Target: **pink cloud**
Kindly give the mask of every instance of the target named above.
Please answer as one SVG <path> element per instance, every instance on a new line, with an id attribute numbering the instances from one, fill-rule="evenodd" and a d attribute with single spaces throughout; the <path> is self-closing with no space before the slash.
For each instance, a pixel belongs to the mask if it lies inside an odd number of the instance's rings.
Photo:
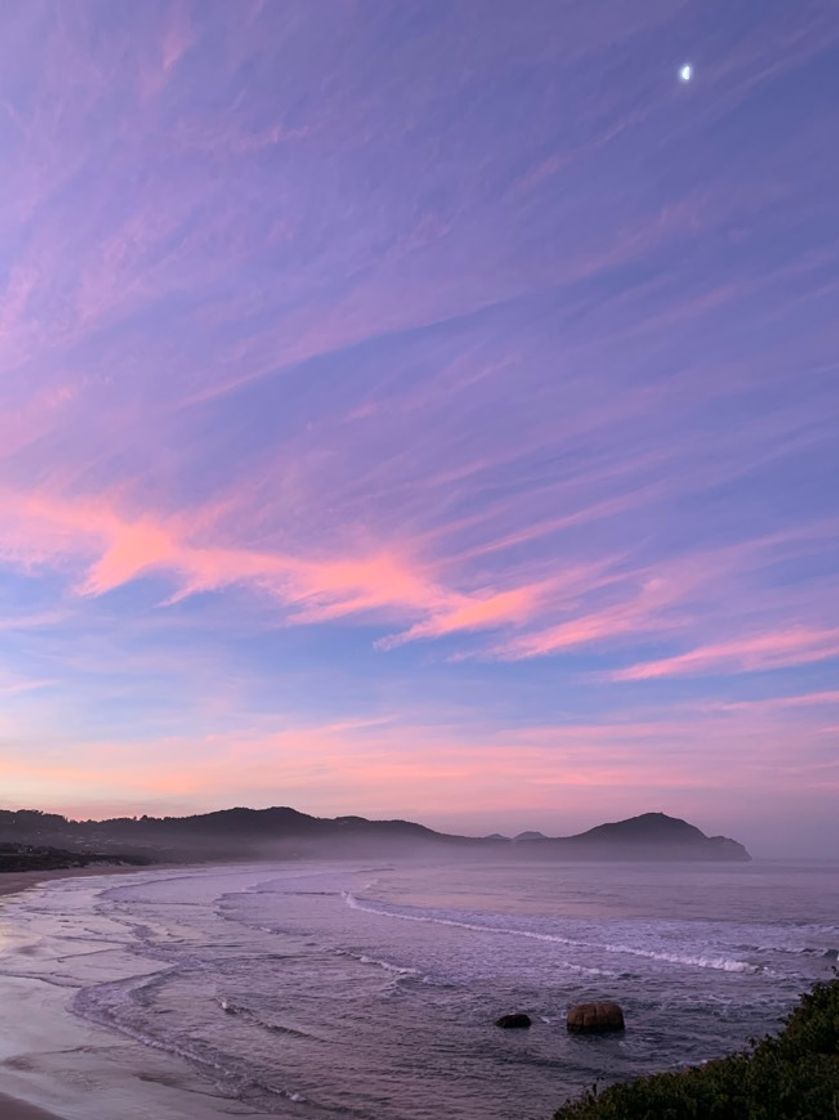
<path id="1" fill-rule="evenodd" d="M 749 672 L 815 662 L 839 656 L 839 628 L 817 629 L 798 625 L 788 629 L 739 638 L 725 642 L 701 646 L 681 655 L 637 664 L 610 674 L 611 679 L 620 681 L 653 679 L 662 677 L 724 672 Z"/>
<path id="2" fill-rule="evenodd" d="M 559 580 L 546 580 L 500 592 L 478 591 L 470 595 L 450 594 L 441 599 L 439 609 L 433 610 L 428 618 L 413 625 L 404 632 L 381 640 L 377 643 L 380 648 L 389 649 L 420 638 L 435 638 L 459 632 L 498 628 L 504 626 L 521 626 L 540 614 L 540 604 L 556 592 Z"/>
<path id="3" fill-rule="evenodd" d="M 692 712 L 661 712 L 658 717 L 514 728 L 484 724 L 427 725 L 394 715 L 313 724 L 273 716 L 262 726 L 243 725 L 230 732 L 102 742 L 43 741 L 36 755 L 24 743 L 0 749 L 0 772 L 6 801 L 65 807 L 83 803 L 98 816 L 118 811 L 209 809 L 240 798 L 259 806 L 281 799 L 317 815 L 354 811 L 375 815 L 407 815 L 417 818 L 463 811 L 463 788 L 470 789 L 470 812 L 515 812 L 524 825 L 528 817 L 551 818 L 559 832 L 568 813 L 583 814 L 596 824 L 621 805 L 628 789 L 652 807 L 678 790 L 679 798 L 707 808 L 721 797 L 736 799 L 741 791 L 772 790 L 783 772 L 802 788 L 823 783 L 836 766 L 822 758 L 818 723 L 798 728 L 796 757 L 789 756 L 789 728 L 758 711 Z M 130 789 L 135 800 L 128 805 L 120 791 Z"/>
<path id="4" fill-rule="evenodd" d="M 548 655 L 600 641 L 612 641 L 630 633 L 670 628 L 675 625 L 675 620 L 664 617 L 663 611 L 679 602 L 687 593 L 693 581 L 687 578 L 679 579 L 651 575 L 619 576 L 615 573 L 600 578 L 601 585 L 624 584 L 620 601 L 600 609 L 576 611 L 576 617 L 544 629 L 539 629 L 504 643 L 493 650 L 498 657 L 515 660 Z"/>
<path id="5" fill-rule="evenodd" d="M 330 549 L 289 540 L 288 548 L 244 546 L 240 521 L 247 509 L 233 491 L 223 501 L 170 513 L 132 510 L 127 494 L 116 490 L 87 498 L 43 490 L 27 493 L 5 490 L 0 496 L 5 531 L 0 550 L 11 562 L 67 568 L 77 574 L 76 591 L 85 596 L 100 596 L 147 574 L 160 573 L 173 581 L 170 603 L 198 593 L 242 586 L 279 601 L 290 624 L 320 624 L 351 618 L 405 626 L 378 642 L 383 650 L 421 639 L 494 630 L 503 632 L 484 652 L 498 659 L 519 660 L 550 655 L 588 645 L 608 647 L 642 633 L 682 632 L 696 624 L 722 583 L 757 568 L 780 548 L 800 548 L 799 534 L 764 538 L 634 569 L 620 556 L 603 555 L 588 562 L 574 561 L 545 576 L 545 564 L 510 568 L 495 581 L 478 583 L 468 567 L 453 562 L 444 550 L 429 556 L 427 540 L 410 538 L 336 540 Z M 800 627 L 703 646 L 680 655 L 631 666 L 609 674 L 612 680 L 623 681 L 699 673 L 723 666 L 738 671 L 820 660 L 839 653 L 839 628 Z"/>
<path id="6" fill-rule="evenodd" d="M 69 560 L 83 569 L 77 590 L 84 595 L 100 596 L 145 574 L 158 572 L 170 575 L 177 583 L 171 602 L 199 592 L 244 585 L 279 599 L 289 610 L 289 622 L 321 623 L 353 615 L 419 619 L 404 633 L 384 643 L 387 647 L 417 638 L 523 622 L 536 612 L 550 585 L 541 582 L 502 590 L 482 589 L 467 593 L 442 584 L 434 577 L 433 567 L 412 557 L 410 546 L 392 545 L 329 558 L 268 551 L 214 543 L 212 538 L 225 536 L 213 509 L 166 516 L 147 514 L 131 516 L 120 511 L 116 498 L 64 499 L 41 493 L 25 496 L 7 494 L 0 499 L 0 508 L 6 513 L 8 529 L 3 547 L 7 557 L 45 564 L 66 564 Z"/>
<path id="7" fill-rule="evenodd" d="M 781 696 L 770 696 L 752 700 L 748 700 L 716 702 L 708 705 L 708 710 L 725 711 L 769 711 L 777 709 L 818 707 L 839 704 L 839 690 L 827 690 L 818 692 Z"/>
<path id="8" fill-rule="evenodd" d="M 35 691 L 47 687 L 54 682 L 44 679 L 28 679 L 15 674 L 7 674 L 0 671 L 0 695 L 9 696 Z"/>

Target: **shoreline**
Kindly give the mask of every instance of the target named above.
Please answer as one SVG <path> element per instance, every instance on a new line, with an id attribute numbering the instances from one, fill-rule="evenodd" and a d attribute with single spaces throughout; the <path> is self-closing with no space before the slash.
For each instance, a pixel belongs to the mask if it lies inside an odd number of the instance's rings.
<path id="1" fill-rule="evenodd" d="M 103 864 L 92 866 L 19 871 L 0 872 L 0 899 L 20 893 L 43 882 L 67 878 L 87 877 L 114 874 L 127 874 L 143 870 L 155 870 L 169 865 L 158 864 L 142 865 Z"/>
<path id="2" fill-rule="evenodd" d="M 4 1009 L 5 1031 L 0 1028 L 0 1120 L 136 1120 L 219 1120 L 223 1117 L 246 1117 L 250 1120 L 278 1120 L 245 1103 L 215 1091 L 204 1075 L 176 1056 L 149 1047 L 125 1033 L 78 1017 L 70 1009 L 73 988 L 53 982 L 24 966 L 23 971 L 0 974 L 0 1004 Z M 206 869 L 205 865 L 157 864 L 143 867 L 107 866 L 0 873 L 0 943 L 0 951 L 16 953 L 17 924 L 6 911 L 32 888 L 67 879 L 90 880 L 90 896 L 107 887 L 96 879 L 128 877 L 139 871 L 164 874 L 175 869 L 187 873 Z M 129 959 L 124 976 L 141 975 L 144 969 Z M 32 955 L 23 944 L 24 960 L 37 960 L 37 952 Z M 118 939 L 112 951 L 120 952 Z M 83 882 L 77 886 L 86 894 Z"/>
<path id="3" fill-rule="evenodd" d="M 109 865 L 46 869 L 26 871 L 13 871 L 0 873 L 0 920 L 2 917 L 2 901 L 46 882 L 69 878 L 125 873 L 143 868 L 127 867 L 113 864 Z M 18 1096 L 10 1095 L 0 1091 L 0 1116 L 5 1120 L 63 1120 L 59 1113 L 47 1110 Z"/>
<path id="4" fill-rule="evenodd" d="M 46 1111 L 21 1099 L 0 1093 L 0 1115 L 5 1120 L 63 1120 L 58 1114 Z"/>
<path id="5" fill-rule="evenodd" d="M 124 984 L 129 992 L 149 979 L 153 984 L 162 964 L 156 955 L 143 953 L 144 942 L 125 934 L 126 914 L 119 912 L 120 903 L 129 910 L 128 919 L 162 923 L 161 930 L 174 930 L 189 942 L 194 930 L 200 945 L 216 946 L 218 923 L 206 925 L 218 899 L 234 891 L 239 895 L 261 885 L 267 867 L 272 876 L 280 874 L 280 869 L 261 863 L 254 865 L 158 865 L 148 868 L 97 867 L 2 873 L 0 881 L 0 923 L 2 966 L 0 973 L 0 998 L 6 1030 L 0 1030 L 0 1119 L 7 1120 L 138 1120 L 219 1120 L 236 1116 L 265 1120 L 280 1116 L 290 1120 L 305 1114 L 298 1095 L 278 1094 L 278 1099 L 258 1097 L 266 1111 L 255 1112 L 248 1095 L 236 1082 L 216 1081 L 199 1053 L 195 1060 L 176 1046 L 155 1044 L 158 1032 L 163 1043 L 179 1038 L 168 1029 L 146 1031 L 144 1021 L 109 1016 L 109 1003 L 77 1002 L 75 992 L 93 990 L 99 985 Z M 308 931 L 311 917 L 333 903 L 320 903 L 325 882 L 318 879 L 313 891 L 300 878 L 328 873 L 329 898 L 347 899 L 343 887 L 353 887 L 348 877 L 363 872 L 365 879 L 372 869 L 315 864 L 311 867 L 285 865 L 282 872 L 292 899 L 311 895 L 315 902 L 277 904 L 263 923 L 261 911 L 259 932 L 272 933 L 271 913 L 283 911 L 287 905 L 303 907 L 298 917 Z M 547 1054 L 552 1070 L 558 1058 L 572 1058 L 582 1044 L 575 1040 L 566 1045 L 567 1033 L 556 1022 L 557 999 L 566 997 L 568 984 L 542 997 L 526 988 L 528 1005 L 533 998 L 550 1018 L 542 1019 L 549 1029 L 536 1028 L 526 1040 L 536 1055 Z M 460 869 L 449 888 L 439 874 L 440 868 L 420 868 L 419 876 L 395 877 L 401 900 L 422 906 L 457 905 Z M 288 1084 L 317 1100 L 319 1085 L 306 1084 L 311 1069 L 320 1070 L 318 1062 L 307 1068 L 308 1053 L 297 1059 L 290 1049 L 288 1065 L 284 1064 L 285 1047 L 272 1042 L 261 1054 L 261 1067 L 255 1067 L 255 1076 L 279 1077 L 281 1090 Z M 651 1019 L 642 1017 L 643 1007 L 638 1012 L 637 1027 L 627 1037 L 634 1048 L 625 1060 L 618 1052 L 608 1055 L 601 1074 L 610 1082 L 633 1062 L 629 1078 L 654 1076 L 671 1065 L 653 1061 L 644 1037 Z M 771 981 L 752 981 L 752 974 L 722 968 L 719 960 L 689 957 L 680 961 L 696 968 L 708 964 L 712 970 L 701 990 L 719 994 L 756 991 L 760 995 L 765 985 L 777 1001 L 777 991 L 787 973 L 776 973 Z M 227 983 L 208 970 L 206 991 L 188 986 L 177 990 L 171 999 L 188 1008 L 194 995 L 202 1006 L 205 995 L 214 1033 L 209 1036 L 226 1054 L 229 1023 L 217 1010 L 228 1010 L 218 996 L 228 996 Z M 361 964 L 389 969 L 386 951 L 384 960 L 354 957 L 355 963 L 340 962 L 340 976 L 348 982 L 370 984 L 375 997 L 382 985 L 389 994 L 392 981 L 373 971 L 358 973 Z M 557 1094 L 544 1106 L 544 1116 L 551 1116 L 557 1101 L 567 1097 L 570 1105 L 580 1088 L 573 1077 L 560 1077 L 558 1088 L 554 1072 L 549 1073 L 551 1084 L 526 1082 L 542 1103 L 546 1090 Z M 273 956 L 278 950 L 276 943 L 248 935 L 241 945 L 236 941 L 237 953 L 253 945 L 253 961 L 286 960 L 286 955 Z M 497 881 L 494 872 L 485 888 L 467 876 L 467 894 L 471 905 L 485 906 L 497 896 L 488 890 Z M 284 994 L 281 1011 L 293 1003 L 297 984 L 285 989 L 285 963 L 278 968 L 277 983 L 264 990 Z M 345 1093 L 355 1091 L 367 1100 L 364 1084 L 354 1091 L 355 1066 L 346 1060 L 347 1081 L 330 1081 L 322 1091 L 332 1091 L 331 1084 L 338 1084 Z M 471 1017 L 457 1038 L 462 1038 L 471 1064 L 475 1037 L 484 1038 L 481 1028 L 472 1024 Z M 324 918 L 326 934 L 338 928 L 342 945 L 346 944 L 346 913 L 341 905 L 337 928 L 330 909 Z M 291 946 L 293 959 L 301 958 L 303 969 L 322 968 L 318 955 L 302 951 L 308 946 Z M 789 972 L 796 977 L 822 967 L 818 960 L 805 957 Z M 159 912 L 155 907 L 167 905 L 170 900 L 199 909 L 180 912 L 173 920 L 166 909 Z M 366 937 L 390 946 L 390 925 L 383 932 L 377 924 Z M 311 1026 L 313 1043 L 327 1043 L 332 1036 L 327 1029 L 321 1039 L 313 1028 L 322 1021 L 316 1018 Z M 114 885 L 128 889 L 114 895 L 115 905 L 98 902 L 104 891 L 110 899 Z M 245 1071 L 250 1077 L 247 1051 L 231 1048 L 232 1061 L 244 1054 Z M 480 1065 L 490 1078 L 498 1071 L 494 1058 Z M 509 959 L 513 968 L 518 969 L 520 953 L 513 942 Z M 146 883 L 160 879 L 160 900 L 154 902 L 155 890 L 147 890 Z M 406 1013 L 408 1028 L 425 1029 L 413 1013 Z M 650 965 L 655 982 L 671 965 Z M 515 1107 L 500 1113 L 493 1102 L 487 1115 L 500 1116 L 515 1114 Z M 464 941 L 459 929 L 452 936 L 471 952 L 475 940 Z M 226 947 L 231 934 L 226 925 L 222 927 L 221 943 Z M 521 913 L 530 914 L 529 897 L 525 891 Z M 475 991 L 482 1000 L 487 994 L 479 979 Z M 683 984 L 683 972 L 673 972 L 673 984 Z M 498 1038 L 487 1019 L 485 1026 L 494 1041 Z M 821 877 L 815 880 L 820 899 L 823 895 Z M 572 976 L 571 987 L 578 990 L 581 981 Z M 211 969 L 216 969 L 212 953 L 206 957 Z M 510 878 L 506 871 L 499 881 L 503 887 Z M 137 870 L 146 870 L 138 881 L 132 872 Z M 306 1008 L 299 1013 L 308 1027 Z M 432 1076 L 437 1077 L 437 1066 L 429 1067 Z M 488 995 L 494 1005 L 497 997 L 494 991 Z M 162 1007 L 161 1014 L 172 1013 L 167 1005 Z M 312 934 L 316 951 L 321 942 Z M 569 909 L 567 900 L 561 909 L 562 915 Z M 652 955 L 656 961 L 674 959 Z M 823 912 L 816 907 L 814 922 Z M 355 953 L 368 949 L 366 941 Z M 315 1045 L 310 1051 L 317 1056 L 320 1052 Z M 463 1065 L 470 1077 L 472 1065 Z M 147 914 L 140 904 L 152 906 Z M 689 1060 L 704 1061 L 702 1054 Z M 743 1022 L 751 1025 L 751 1017 L 745 1016 Z M 822 904 L 825 916 L 833 916 Z M 428 1007 L 418 1008 L 424 1017 Z M 130 908 L 135 900 L 140 910 Z M 553 956 L 545 963 L 552 968 Z M 209 882 L 201 881 L 209 871 Z M 734 889 L 725 881 L 726 891 Z M 706 974 L 696 973 L 697 981 Z M 446 890 L 453 892 L 449 902 Z M 364 1002 L 360 1015 L 366 1015 Z M 403 926 L 394 927 L 399 935 Z M 330 986 L 329 999 L 335 998 Z M 253 1083 L 261 1089 L 261 1080 Z M 498 1045 L 507 1046 L 506 1038 Z"/>

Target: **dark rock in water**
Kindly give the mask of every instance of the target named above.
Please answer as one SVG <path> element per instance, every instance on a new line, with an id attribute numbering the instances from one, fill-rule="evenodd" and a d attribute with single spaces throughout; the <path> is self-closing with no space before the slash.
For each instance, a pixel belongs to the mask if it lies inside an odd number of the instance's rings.
<path id="1" fill-rule="evenodd" d="M 830 960 L 835 961 L 839 961 L 839 950 L 835 949 L 828 949 L 823 954 L 824 958 Z"/>
<path id="2" fill-rule="evenodd" d="M 577 1005 L 570 1008 L 567 1015 L 567 1029 L 572 1032 L 581 1032 L 591 1033 L 623 1030 L 625 1026 L 624 1017 L 622 1009 L 616 1002 L 597 1002 Z"/>
<path id="3" fill-rule="evenodd" d="M 531 1019 L 527 1014 L 521 1013 L 506 1014 L 497 1019 L 495 1025 L 503 1029 L 525 1029 L 531 1027 Z"/>

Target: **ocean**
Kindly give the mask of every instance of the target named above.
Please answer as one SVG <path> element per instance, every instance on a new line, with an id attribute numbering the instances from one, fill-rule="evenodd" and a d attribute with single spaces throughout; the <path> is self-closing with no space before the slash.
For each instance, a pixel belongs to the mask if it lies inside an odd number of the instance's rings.
<path id="1" fill-rule="evenodd" d="M 8 1062 L 17 1070 L 53 1079 L 38 1099 L 56 1103 L 65 1076 L 71 1116 L 113 1120 L 104 1082 L 97 1096 L 95 1048 L 131 1041 L 132 1083 L 119 1091 L 139 1099 L 159 1081 L 169 1095 L 154 1116 L 290 1115 L 313 1120 L 439 1120 L 547 1120 L 562 1102 L 591 1086 L 722 1056 L 775 1027 L 813 980 L 830 977 L 839 955 L 839 864 L 793 863 L 708 864 L 370 863 L 315 862 L 170 869 L 57 881 L 5 900 L 0 909 L 0 999 L 25 998 L 29 985 L 51 993 L 52 1004 L 88 1034 L 79 1036 L 92 1103 L 83 1112 L 66 1031 L 59 1065 L 43 1041 Z M 624 1006 L 628 1029 L 621 1036 L 569 1036 L 564 1017 L 570 1003 L 613 998 Z M 498 1015 L 518 1010 L 533 1017 L 530 1031 L 502 1031 L 493 1025 Z"/>

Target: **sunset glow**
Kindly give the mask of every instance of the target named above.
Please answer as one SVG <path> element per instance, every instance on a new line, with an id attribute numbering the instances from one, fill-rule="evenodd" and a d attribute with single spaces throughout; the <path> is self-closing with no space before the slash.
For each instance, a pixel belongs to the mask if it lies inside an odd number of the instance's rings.
<path id="1" fill-rule="evenodd" d="M 839 384 L 836 11 L 808 2 L 719 28 L 713 5 L 627 4 L 609 21 L 580 4 L 563 26 L 551 4 L 513 5 L 412 4 L 332 5 L 327 20 L 309 3 L 195 2 L 176 5 L 12 4 L 0 17 L 0 804 L 90 815 L 191 812 L 231 805 L 291 805 L 309 813 L 397 816 L 472 834 L 538 829 L 558 835 L 645 810 L 664 810 L 768 853 L 814 853 L 839 843 Z M 684 91 L 662 40 L 702 46 L 700 83 Z"/>

